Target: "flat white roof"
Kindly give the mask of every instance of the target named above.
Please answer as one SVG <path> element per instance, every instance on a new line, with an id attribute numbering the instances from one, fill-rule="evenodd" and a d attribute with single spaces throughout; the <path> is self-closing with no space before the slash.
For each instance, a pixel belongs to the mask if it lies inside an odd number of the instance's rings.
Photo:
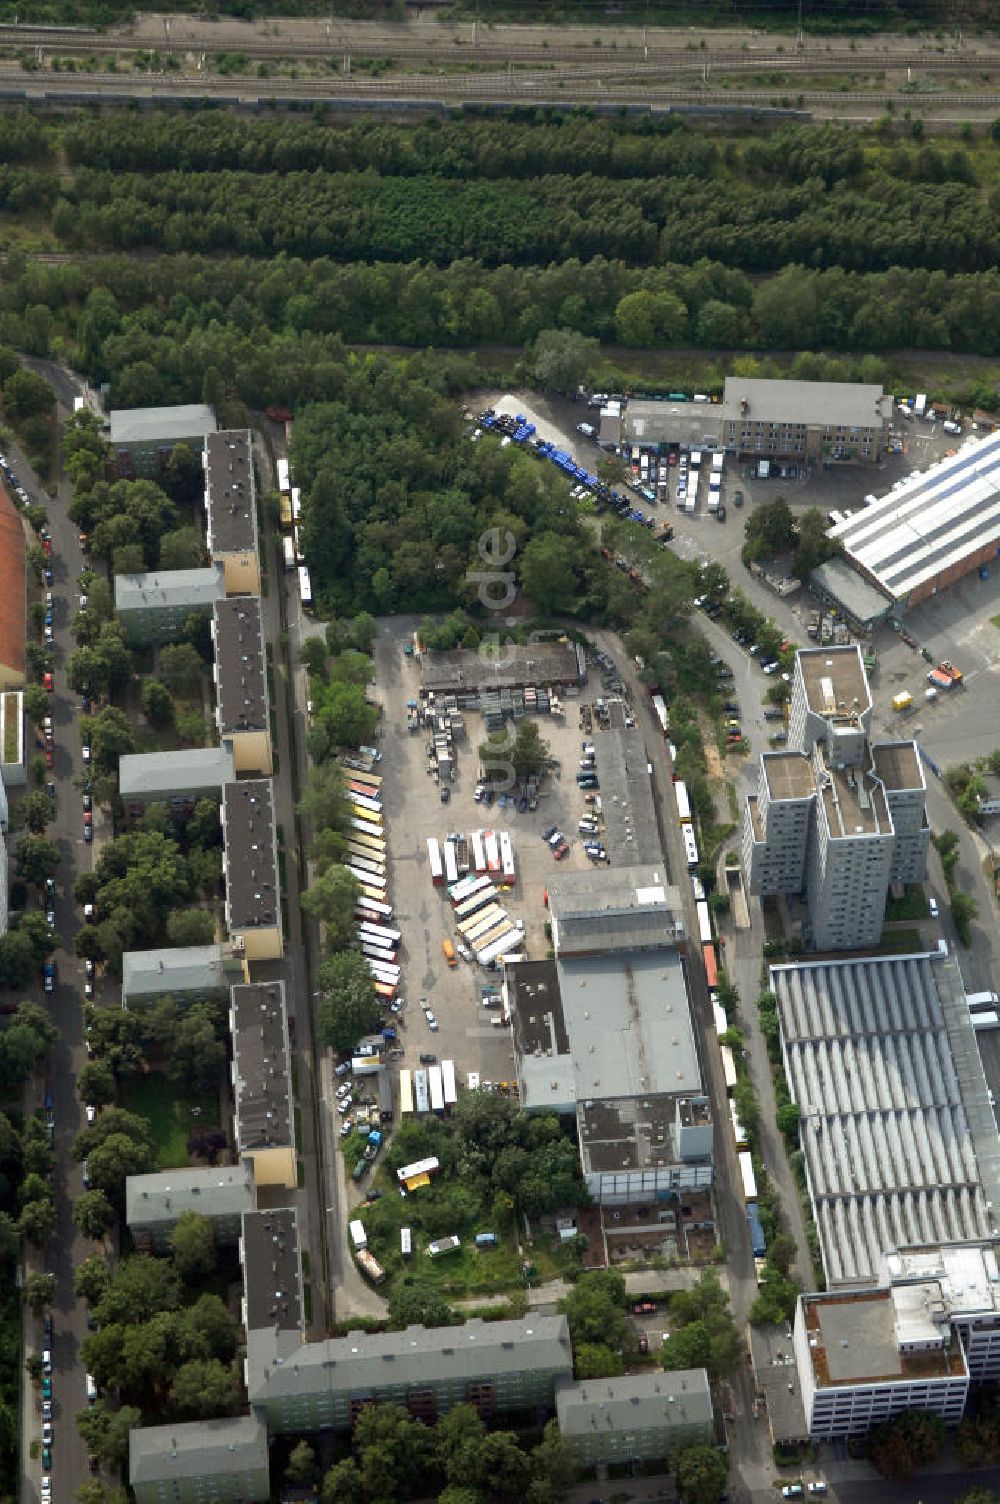
<path id="1" fill-rule="evenodd" d="M 915 472 L 885 496 L 832 528 L 829 535 L 841 541 L 846 552 L 897 601 L 995 538 L 1000 543 L 1000 433 L 965 443 L 960 450 L 921 473 Z"/>

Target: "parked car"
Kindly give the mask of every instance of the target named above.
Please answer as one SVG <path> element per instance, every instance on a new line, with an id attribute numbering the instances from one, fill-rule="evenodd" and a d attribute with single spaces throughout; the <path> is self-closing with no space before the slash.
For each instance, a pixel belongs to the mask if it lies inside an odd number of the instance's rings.
<path id="1" fill-rule="evenodd" d="M 431 1065 L 437 1063 L 437 1055 L 430 1053 L 421 1053 L 419 1056 L 419 1063 L 423 1065 Z"/>
<path id="2" fill-rule="evenodd" d="M 89 824 L 84 825 L 84 841 L 88 844 L 92 842 L 93 834 L 93 827 Z"/>
<path id="3" fill-rule="evenodd" d="M 935 897 L 930 897 L 928 901 L 929 911 L 930 917 L 935 918 L 939 918 L 939 904 Z"/>

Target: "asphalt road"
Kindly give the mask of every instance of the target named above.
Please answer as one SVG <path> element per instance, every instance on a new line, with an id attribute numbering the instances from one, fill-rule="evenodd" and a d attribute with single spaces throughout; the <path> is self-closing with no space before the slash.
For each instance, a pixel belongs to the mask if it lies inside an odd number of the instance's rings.
<path id="1" fill-rule="evenodd" d="M 75 1080 L 85 1060 L 82 1005 L 83 966 L 72 951 L 79 918 L 72 894 L 78 874 L 91 869 L 93 848 L 84 843 L 80 784 L 83 768 L 78 726 L 80 698 L 68 690 L 65 664 L 75 645 L 71 633 L 78 592 L 77 578 L 84 564 L 76 529 L 66 516 L 72 488 L 61 474 L 57 498 L 49 501 L 23 455 L 14 447 L 8 452 L 20 480 L 33 498 L 47 502 L 53 546 L 55 685 L 52 701 L 55 747 L 52 777 L 56 785 L 56 818 L 48 833 L 58 844 L 61 861 L 57 876 L 56 929 L 61 946 L 55 957 L 58 973 L 55 994 L 46 999 L 39 983 L 28 993 L 47 1006 L 60 1034 L 50 1058 L 46 1084 L 54 1095 L 56 1168 L 54 1173 L 57 1228 L 44 1252 L 29 1251 L 27 1266 L 57 1275 L 53 1354 L 53 1498 L 68 1501 L 87 1474 L 86 1450 L 76 1431 L 75 1415 L 86 1407 L 85 1376 L 78 1348 L 87 1331 L 85 1306 L 74 1295 L 74 1269 L 97 1246 L 76 1235 L 72 1220 L 73 1202 L 83 1189 L 80 1168 L 72 1157 L 73 1138 L 84 1124 L 84 1111 L 76 1096 Z M 22 1501 L 37 1498 L 40 1462 L 28 1460 L 31 1441 L 40 1436 L 41 1417 L 36 1390 L 22 1429 Z M 41 1322 L 25 1313 L 25 1352 L 41 1347 Z M 39 1081 L 32 1108 L 43 1106 L 45 1086 Z M 63 376 L 60 403 L 72 395 Z M 28 753 L 29 763 L 36 750 L 32 744 Z"/>

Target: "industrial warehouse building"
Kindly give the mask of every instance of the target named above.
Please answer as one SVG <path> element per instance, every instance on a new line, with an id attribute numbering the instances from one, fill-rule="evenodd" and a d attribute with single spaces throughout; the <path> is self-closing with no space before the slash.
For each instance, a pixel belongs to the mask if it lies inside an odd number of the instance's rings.
<path id="1" fill-rule="evenodd" d="M 914 472 L 885 495 L 832 528 L 830 536 L 842 543 L 845 559 L 857 574 L 883 595 L 896 614 L 936 594 L 973 570 L 987 567 L 1000 556 L 1000 433 L 971 441 L 924 472 Z M 825 582 L 836 604 L 837 581 Z M 844 601 L 849 615 L 851 602 Z"/>
<path id="2" fill-rule="evenodd" d="M 520 1102 L 525 1109 L 575 1117 L 583 1175 L 592 1199 L 607 1206 L 651 1199 L 666 1203 L 674 1193 L 708 1188 L 713 1182 L 713 1124 L 708 1100 L 704 1093 L 682 955 L 683 938 L 678 891 L 665 884 L 661 868 L 621 868 L 559 875 L 548 885 L 555 959 L 514 963 L 504 970 L 512 1026 Z"/>
<path id="3" fill-rule="evenodd" d="M 1000 1142 L 960 975 L 953 958 L 934 952 L 899 957 L 810 962 L 772 966 L 769 984 L 776 997 L 785 1070 L 792 1099 L 800 1109 L 800 1138 L 827 1288 L 855 1287 L 880 1283 L 883 1257 L 904 1248 L 990 1240 L 995 1226 L 994 1206 L 1000 1206 Z"/>
<path id="4" fill-rule="evenodd" d="M 1000 1143 L 959 970 L 951 956 L 936 952 L 893 957 L 783 964 L 770 968 L 770 987 L 776 998 L 784 1066 L 792 1098 L 799 1108 L 802 1150 L 827 1290 L 799 1298 L 792 1346 L 803 1413 L 782 1395 L 776 1369 L 764 1387 L 774 1439 L 828 1441 L 865 1432 L 876 1422 L 909 1409 L 927 1409 L 954 1425 L 963 1415 L 972 1383 L 1000 1375 L 1000 1281 L 993 1244 L 1000 1183 Z"/>
<path id="5" fill-rule="evenodd" d="M 723 449 L 740 456 L 814 464 L 829 460 L 873 464 L 882 457 L 889 432 L 893 402 L 880 385 L 728 377 L 721 403 L 662 401 L 630 401 L 621 420 L 621 442 L 634 450 L 676 447 L 684 450 Z M 611 436 L 602 419 L 601 444 L 608 448 Z"/>

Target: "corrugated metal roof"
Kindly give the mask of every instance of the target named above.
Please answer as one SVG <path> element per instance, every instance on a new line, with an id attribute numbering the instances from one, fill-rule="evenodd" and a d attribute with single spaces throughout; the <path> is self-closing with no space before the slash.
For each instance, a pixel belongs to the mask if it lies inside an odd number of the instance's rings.
<path id="1" fill-rule="evenodd" d="M 991 1221 L 965 1102 L 986 1096 L 985 1080 L 969 1056 L 956 1062 L 954 1046 L 962 1047 L 960 1010 L 952 1008 L 945 958 L 917 955 L 899 958 L 807 963 L 771 968 L 771 986 L 776 994 L 789 1087 L 801 1113 L 800 1130 L 828 1284 L 865 1283 L 877 1278 L 881 1256 L 900 1247 L 977 1240 L 989 1235 Z"/>
<path id="2" fill-rule="evenodd" d="M 923 473 L 914 473 L 885 496 L 832 529 L 829 536 L 841 540 L 846 552 L 898 601 L 994 538 L 1000 539 L 1000 433 L 964 444 L 957 454 L 943 459 Z"/>

